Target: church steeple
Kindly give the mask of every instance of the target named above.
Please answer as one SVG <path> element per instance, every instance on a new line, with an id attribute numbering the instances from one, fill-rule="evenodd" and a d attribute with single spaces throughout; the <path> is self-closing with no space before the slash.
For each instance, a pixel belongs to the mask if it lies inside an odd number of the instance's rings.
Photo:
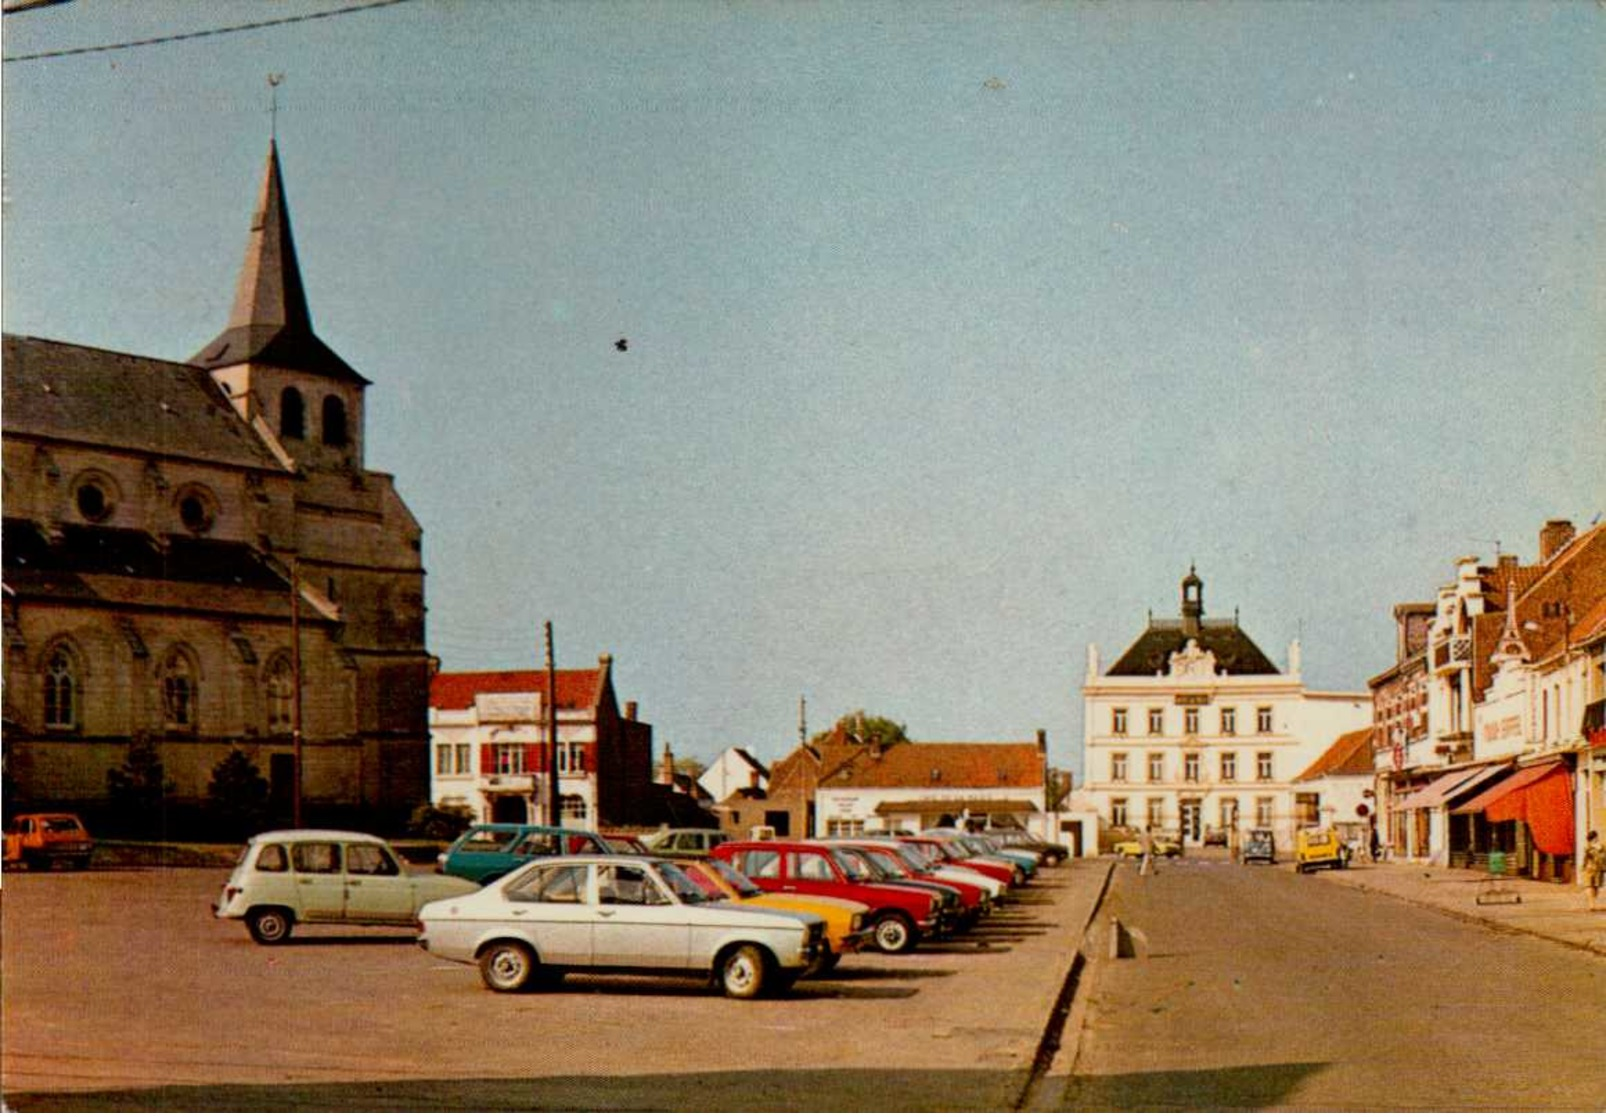
<path id="1" fill-rule="evenodd" d="M 267 165 L 228 324 L 225 330 L 190 360 L 203 368 L 218 369 L 247 363 L 264 364 L 291 371 L 311 373 L 358 385 L 369 384 L 314 334 L 293 238 L 275 141 L 270 141 Z"/>

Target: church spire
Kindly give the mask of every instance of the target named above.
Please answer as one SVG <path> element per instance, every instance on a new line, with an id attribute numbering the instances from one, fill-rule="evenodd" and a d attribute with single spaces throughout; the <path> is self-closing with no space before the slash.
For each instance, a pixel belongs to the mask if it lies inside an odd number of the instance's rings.
<path id="1" fill-rule="evenodd" d="M 361 384 L 369 383 L 314 335 L 293 238 L 275 139 L 270 141 L 267 163 L 227 328 L 190 360 L 202 367 L 212 369 L 252 362 L 319 374 Z"/>

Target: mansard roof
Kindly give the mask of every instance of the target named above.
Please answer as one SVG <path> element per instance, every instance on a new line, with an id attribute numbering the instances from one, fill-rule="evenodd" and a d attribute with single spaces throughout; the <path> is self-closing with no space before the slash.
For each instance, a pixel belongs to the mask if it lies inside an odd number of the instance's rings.
<path id="1" fill-rule="evenodd" d="M 3 357 L 3 423 L 5 434 L 82 443 L 164 457 L 182 457 L 258 470 L 285 472 L 283 467 L 231 407 L 208 373 L 194 366 L 38 338 L 5 335 Z"/>
<path id="2" fill-rule="evenodd" d="M 1265 675 L 1280 674 L 1279 670 L 1235 621 L 1202 619 L 1191 634 L 1180 619 L 1151 619 L 1147 628 L 1112 665 L 1107 674 L 1111 676 L 1151 676 L 1168 673 L 1170 656 L 1183 650 L 1191 639 L 1197 641 L 1200 651 L 1214 654 L 1217 669 L 1231 675 Z"/>
<path id="3" fill-rule="evenodd" d="M 207 370 L 251 362 L 321 375 L 362 386 L 369 383 L 315 335 L 297 258 L 275 142 L 270 144 L 266 169 L 227 328 L 190 359 Z"/>

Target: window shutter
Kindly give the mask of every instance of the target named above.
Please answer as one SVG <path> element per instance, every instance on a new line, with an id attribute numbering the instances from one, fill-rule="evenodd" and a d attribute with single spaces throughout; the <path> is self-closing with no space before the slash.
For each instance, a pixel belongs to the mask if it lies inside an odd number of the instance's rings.
<path id="1" fill-rule="evenodd" d="M 480 773 L 485 774 L 495 774 L 497 770 L 493 745 L 487 742 L 482 743 Z"/>

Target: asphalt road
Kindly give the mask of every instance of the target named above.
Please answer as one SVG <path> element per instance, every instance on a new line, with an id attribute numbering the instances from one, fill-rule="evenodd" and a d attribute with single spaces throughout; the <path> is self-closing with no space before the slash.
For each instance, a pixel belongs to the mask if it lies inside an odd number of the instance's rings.
<path id="1" fill-rule="evenodd" d="M 1409 904 L 1336 886 L 1319 874 L 1304 878 L 1279 868 L 1190 860 L 1163 864 L 1157 877 L 1139 878 L 1131 864 L 1119 867 L 1098 920 L 1076 1060 L 1062 1108 L 1081 1111 L 1360 1110 L 1600 1110 L 1606 1106 L 1606 1058 L 1600 1050 L 1606 1019 L 1606 958 L 1517 934 L 1503 934 Z M 1121 919 L 1134 957 L 1108 960 L 1109 915 Z"/>
<path id="2" fill-rule="evenodd" d="M 214 920 L 209 909 L 227 870 L 137 870 L 7 876 L 0 898 L 3 998 L 0 1076 L 6 1105 L 16 1110 L 707 1110 L 1008 1110 L 1022 1091 L 1063 975 L 1104 878 L 1105 864 L 1085 863 L 1045 871 L 1019 902 L 994 915 L 978 933 L 902 956 L 851 956 L 826 980 L 804 981 L 785 999 L 735 1003 L 695 980 L 572 977 L 556 992 L 508 997 L 483 990 L 476 971 L 423 954 L 406 933 L 298 928 L 289 942 L 268 949 L 251 943 L 241 923 Z"/>

